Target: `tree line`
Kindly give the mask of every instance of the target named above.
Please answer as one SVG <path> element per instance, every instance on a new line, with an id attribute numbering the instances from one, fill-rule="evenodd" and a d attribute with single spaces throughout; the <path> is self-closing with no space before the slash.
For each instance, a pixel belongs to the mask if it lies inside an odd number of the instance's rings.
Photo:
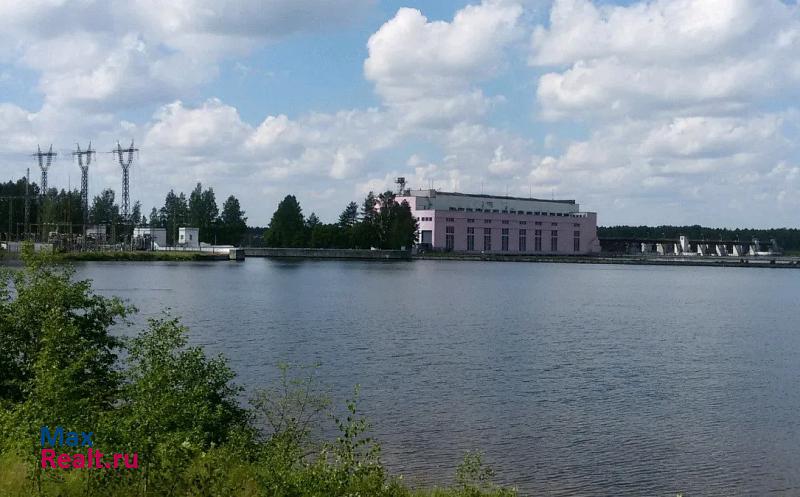
<path id="1" fill-rule="evenodd" d="M 360 249 L 378 248 L 383 249 L 410 249 L 417 239 L 418 225 L 407 202 L 397 202 L 394 192 L 389 191 L 376 195 L 369 191 L 360 208 L 356 202 L 350 202 L 341 213 L 337 222 L 329 224 L 321 222 L 317 215 L 313 212 L 306 218 L 299 203 L 294 195 L 287 195 L 279 204 L 264 234 L 264 244 L 269 247 L 298 247 L 321 248 Z"/>
<path id="2" fill-rule="evenodd" d="M 139 200 L 132 203 L 129 221 L 123 220 L 114 189 L 105 189 L 91 199 L 88 209 L 88 225 L 112 225 L 115 233 L 121 240 L 131 235 L 134 226 L 149 226 L 167 228 L 167 242 L 171 244 L 176 240 L 179 226 L 199 227 L 201 242 L 224 244 L 239 244 L 247 230 L 247 218 L 237 198 L 231 194 L 225 201 L 220 212 L 213 188 L 204 189 L 199 182 L 189 196 L 171 190 L 166 196 L 163 206 L 151 210 L 149 217 L 144 215 Z M 32 181 L 27 187 L 29 203 L 29 229 L 42 240 L 46 240 L 49 232 L 82 234 L 84 220 L 80 191 L 50 188 L 45 196 L 38 185 Z M 4 240 L 25 239 L 25 212 L 26 180 L 22 179 L 0 183 L 0 232 Z"/>
<path id="3" fill-rule="evenodd" d="M 145 217 L 140 222 L 153 227 L 167 228 L 167 243 L 172 244 L 177 240 L 178 228 L 182 226 L 189 226 L 199 228 L 200 242 L 212 244 L 240 244 L 247 229 L 247 219 L 238 199 L 232 194 L 225 200 L 220 211 L 217 204 L 213 188 L 204 189 L 202 183 L 198 183 L 188 197 L 182 192 L 176 194 L 174 190 L 170 190 L 166 195 L 164 205 L 158 209 L 154 208 L 150 211 L 149 222 Z"/>
<path id="4" fill-rule="evenodd" d="M 55 188 L 49 188 L 47 196 L 41 196 L 40 187 L 35 183 L 30 183 L 27 189 L 29 204 L 29 227 L 32 232 L 46 236 L 48 231 L 58 228 L 67 229 L 72 225 L 78 233 L 83 222 L 83 217 L 80 193 L 76 191 L 59 190 Z M 15 181 L 11 180 L 0 184 L 0 232 L 3 240 L 12 240 L 25 237 L 25 210 L 26 182 L 23 177 Z"/>
<path id="5" fill-rule="evenodd" d="M 598 238 L 605 238 L 678 239 L 681 235 L 686 236 L 693 240 L 706 240 L 710 241 L 723 240 L 740 240 L 744 242 L 748 242 L 755 238 L 764 241 L 775 239 L 783 250 L 793 252 L 800 251 L 800 229 L 792 228 L 758 229 L 743 229 L 711 228 L 698 225 L 690 226 L 620 226 L 598 227 Z"/>

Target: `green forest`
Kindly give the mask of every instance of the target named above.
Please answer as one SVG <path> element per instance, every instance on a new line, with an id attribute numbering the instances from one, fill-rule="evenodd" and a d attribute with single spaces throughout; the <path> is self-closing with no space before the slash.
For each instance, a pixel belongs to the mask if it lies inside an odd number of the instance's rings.
<path id="1" fill-rule="evenodd" d="M 377 248 L 382 249 L 411 249 L 417 238 L 418 224 L 406 202 L 397 203 L 394 193 L 389 191 L 376 195 L 370 191 L 360 207 L 354 202 L 350 202 L 341 213 L 336 223 L 328 224 L 322 223 L 313 211 L 306 219 L 295 196 L 289 194 L 280 202 L 263 236 L 264 244 L 270 247 L 293 247 L 359 249 Z"/>

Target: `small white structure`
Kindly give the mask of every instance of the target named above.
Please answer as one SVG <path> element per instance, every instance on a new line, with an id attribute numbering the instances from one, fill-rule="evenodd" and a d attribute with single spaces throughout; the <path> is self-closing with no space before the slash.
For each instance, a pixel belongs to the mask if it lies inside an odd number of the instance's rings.
<path id="1" fill-rule="evenodd" d="M 167 236 L 166 228 L 148 227 L 135 227 L 133 231 L 133 239 L 140 238 L 145 239 L 148 235 L 156 247 L 164 247 L 167 245 L 167 241 L 166 234 Z"/>
<path id="2" fill-rule="evenodd" d="M 200 248 L 199 232 L 199 228 L 189 227 L 179 227 L 178 240 L 178 245 L 183 247 L 194 248 Z"/>
<path id="3" fill-rule="evenodd" d="M 691 250 L 688 237 L 684 236 L 680 236 L 679 240 L 680 252 L 680 253 L 685 254 L 691 252 Z"/>

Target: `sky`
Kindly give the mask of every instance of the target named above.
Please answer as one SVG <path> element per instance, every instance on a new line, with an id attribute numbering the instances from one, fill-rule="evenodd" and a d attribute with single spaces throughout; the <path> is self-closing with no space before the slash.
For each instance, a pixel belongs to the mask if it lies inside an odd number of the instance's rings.
<path id="1" fill-rule="evenodd" d="M 265 226 L 282 197 L 294 193 L 305 211 L 332 223 L 350 200 L 361 201 L 367 192 L 393 189 L 395 177 L 404 176 L 410 186 L 460 192 L 575 199 L 584 211 L 597 212 L 599 225 L 699 224 L 720 227 L 798 227 L 800 220 L 800 10 L 796 0 L 485 0 L 481 1 L 317 0 L 7 0 L 0 2 L 0 178 L 21 178 L 28 167 L 38 183 L 39 171 L 32 153 L 51 144 L 59 154 L 49 174 L 49 186 L 79 188 L 80 171 L 70 152 L 91 142 L 98 152 L 90 171 L 90 196 L 110 187 L 120 192 L 121 172 L 110 151 L 118 141 L 127 146 L 133 139 L 140 150 L 131 171 L 131 200 L 141 200 L 144 212 L 161 205 L 168 190 L 190 192 L 198 181 L 214 188 L 219 205 L 231 193 L 239 198 L 251 225 Z"/>

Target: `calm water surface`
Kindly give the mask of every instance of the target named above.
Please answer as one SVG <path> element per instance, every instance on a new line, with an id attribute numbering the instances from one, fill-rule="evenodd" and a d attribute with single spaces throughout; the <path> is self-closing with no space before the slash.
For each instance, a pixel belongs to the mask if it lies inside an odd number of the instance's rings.
<path id="1" fill-rule="evenodd" d="M 426 261 L 407 262 L 279 261 L 252 258 L 243 263 L 95 263 L 79 264 L 79 276 L 92 278 L 100 292 L 124 297 L 140 308 L 142 318 L 169 306 L 191 329 L 192 341 L 227 356 L 247 389 L 273 382 L 278 361 L 306 364 L 321 363 L 322 375 L 336 398 L 343 401 L 356 383 L 362 385 L 361 406 L 373 422 L 388 465 L 411 481 L 448 483 L 465 450 L 481 449 L 503 483 L 517 485 L 523 495 L 618 496 L 673 495 L 800 495 L 800 272 L 789 270 L 610 266 Z"/>

